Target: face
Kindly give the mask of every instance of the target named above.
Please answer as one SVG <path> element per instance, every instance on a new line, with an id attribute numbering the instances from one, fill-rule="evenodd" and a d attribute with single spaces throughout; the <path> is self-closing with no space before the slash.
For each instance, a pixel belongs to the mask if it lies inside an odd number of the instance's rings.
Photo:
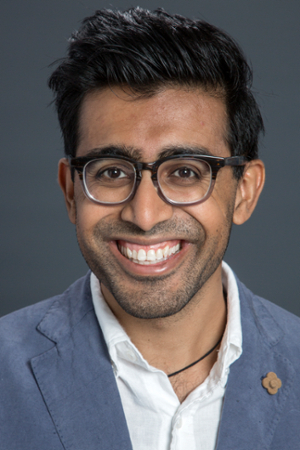
<path id="1" fill-rule="evenodd" d="M 220 279 L 220 265 L 228 243 L 235 206 L 237 182 L 230 167 L 223 167 L 218 174 L 214 189 L 208 200 L 201 204 L 183 207 L 175 207 L 166 203 L 158 196 L 149 171 L 144 171 L 141 182 L 134 198 L 129 202 L 122 205 L 102 206 L 91 201 L 85 196 L 77 172 L 73 186 L 68 166 L 64 161 L 60 177 L 66 197 L 71 221 L 76 223 L 78 242 L 85 260 L 100 281 L 112 308 L 117 307 L 134 317 L 153 318 L 170 316 L 179 312 L 191 301 L 196 301 L 199 292 Z M 88 94 L 83 102 L 80 118 L 80 140 L 76 156 L 88 156 L 93 151 L 114 146 L 144 162 L 152 162 L 158 159 L 162 152 L 180 147 L 198 149 L 212 155 L 224 157 L 231 156 L 226 141 L 226 110 L 222 101 L 198 90 L 168 89 L 150 98 L 136 99 L 118 88 Z M 144 262 L 145 254 L 149 261 Z"/>

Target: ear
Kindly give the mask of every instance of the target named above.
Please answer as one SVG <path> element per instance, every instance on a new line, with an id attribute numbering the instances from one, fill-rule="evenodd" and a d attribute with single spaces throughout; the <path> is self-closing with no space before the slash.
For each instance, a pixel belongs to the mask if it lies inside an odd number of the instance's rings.
<path id="1" fill-rule="evenodd" d="M 242 177 L 239 181 L 236 194 L 235 207 L 233 218 L 233 223 L 238 225 L 242 224 L 248 220 L 252 214 L 256 206 L 258 200 L 263 188 L 265 180 L 265 170 L 264 163 L 258 158 L 247 163 Z"/>
<path id="2" fill-rule="evenodd" d="M 70 167 L 67 158 L 63 158 L 59 160 L 58 171 L 58 182 L 63 192 L 65 199 L 68 215 L 71 222 L 75 225 L 76 214 L 74 194 L 74 183 L 72 180 Z"/>

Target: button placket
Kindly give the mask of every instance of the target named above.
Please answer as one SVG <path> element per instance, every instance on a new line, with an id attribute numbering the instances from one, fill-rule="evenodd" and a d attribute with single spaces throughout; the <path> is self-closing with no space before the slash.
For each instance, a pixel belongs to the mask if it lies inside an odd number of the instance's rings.
<path id="1" fill-rule="evenodd" d="M 118 369 L 116 365 L 112 359 L 111 362 L 111 363 L 114 374 L 117 378 L 118 375 Z"/>

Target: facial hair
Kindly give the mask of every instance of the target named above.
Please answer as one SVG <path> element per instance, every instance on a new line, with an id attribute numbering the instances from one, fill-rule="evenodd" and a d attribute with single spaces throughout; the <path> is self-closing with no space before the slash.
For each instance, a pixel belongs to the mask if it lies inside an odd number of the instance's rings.
<path id="1" fill-rule="evenodd" d="M 189 303 L 201 289 L 216 270 L 221 263 L 229 241 L 232 219 L 232 212 L 233 208 L 229 208 L 226 222 L 218 236 L 208 238 L 201 224 L 191 216 L 185 220 L 177 218 L 159 223 L 150 230 L 146 232 L 130 222 L 125 222 L 105 217 L 96 225 L 90 238 L 83 234 L 77 225 L 77 238 L 82 253 L 89 267 L 99 280 L 110 292 L 121 308 L 127 313 L 135 317 L 145 319 L 156 319 L 175 315 Z M 167 274 L 151 276 L 138 275 L 127 272 L 125 267 L 121 266 L 109 248 L 108 241 L 120 239 L 133 241 L 137 237 L 148 238 L 152 236 L 161 241 L 166 240 L 166 236 L 170 236 L 174 239 L 186 240 L 190 243 L 189 256 L 172 271 Z"/>

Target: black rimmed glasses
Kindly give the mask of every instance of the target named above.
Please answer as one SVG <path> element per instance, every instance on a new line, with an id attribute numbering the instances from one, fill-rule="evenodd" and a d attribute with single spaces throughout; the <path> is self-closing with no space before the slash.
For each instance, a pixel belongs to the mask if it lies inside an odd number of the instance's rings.
<path id="1" fill-rule="evenodd" d="M 154 162 L 148 163 L 139 162 L 124 156 L 106 155 L 102 157 L 84 157 L 70 158 L 69 163 L 71 168 L 77 171 L 82 181 L 85 193 L 89 199 L 102 205 L 117 205 L 130 201 L 134 196 L 142 178 L 142 171 L 151 170 L 151 178 L 160 198 L 170 205 L 178 206 L 198 204 L 208 199 L 212 192 L 218 171 L 225 166 L 242 166 L 246 164 L 246 158 L 242 156 L 237 156 L 225 158 L 205 155 L 185 154 L 183 155 L 174 155 L 160 159 Z"/>

